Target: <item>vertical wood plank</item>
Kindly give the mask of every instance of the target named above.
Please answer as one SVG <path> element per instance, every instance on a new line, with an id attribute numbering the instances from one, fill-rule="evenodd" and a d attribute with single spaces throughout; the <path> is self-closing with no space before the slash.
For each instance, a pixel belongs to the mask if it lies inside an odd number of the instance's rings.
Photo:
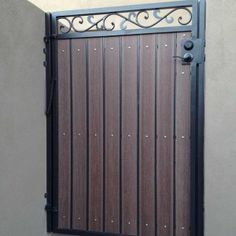
<path id="1" fill-rule="evenodd" d="M 140 125 L 140 136 L 139 145 L 140 153 L 139 151 L 140 159 L 140 178 L 140 200 L 139 204 L 140 216 L 140 235 L 155 236 L 155 190 L 155 70 L 156 66 L 155 62 L 156 50 L 155 35 L 144 35 L 140 37 Z"/>
<path id="2" fill-rule="evenodd" d="M 58 41 L 58 228 L 65 229 L 70 229 L 71 217 L 71 94 L 70 61 L 70 40 L 65 40 L 63 41 Z"/>
<path id="3" fill-rule="evenodd" d="M 175 52 L 175 44 L 176 34 L 161 34 L 157 36 L 159 50 L 158 48 L 157 77 L 157 112 L 156 117 L 157 121 L 157 134 L 158 136 L 156 146 L 157 144 L 157 174 L 156 172 L 157 180 L 157 235 L 164 236 L 173 236 L 173 224 L 174 198 L 173 194 L 174 184 L 174 166 L 173 149 L 174 143 L 173 139 L 174 133 L 174 75 L 175 69 L 173 57 Z"/>
<path id="4" fill-rule="evenodd" d="M 105 129 L 105 232 L 119 233 L 120 227 L 120 62 L 119 39 L 118 37 L 114 38 L 104 38 L 105 54 L 105 124 L 106 122 Z"/>
<path id="5" fill-rule="evenodd" d="M 103 231 L 103 164 L 103 72 L 102 39 L 98 38 L 88 39 L 88 52 L 89 74 L 89 230 L 94 231 Z"/>
<path id="6" fill-rule="evenodd" d="M 190 234 L 191 198 L 190 200 L 191 195 L 190 186 L 191 183 L 190 166 L 190 104 L 191 94 L 190 89 L 191 85 L 190 78 L 190 65 L 182 65 L 181 61 L 177 59 L 176 64 L 176 155 L 175 153 L 176 158 L 175 162 L 176 162 L 175 176 L 176 180 L 176 200 L 175 198 L 176 206 L 176 236 L 189 236 Z M 190 38 L 190 33 L 177 33 L 177 55 L 181 55 L 181 40 L 184 38 Z"/>
<path id="7" fill-rule="evenodd" d="M 72 40 L 72 91 L 73 113 L 73 180 L 73 205 L 72 209 L 73 213 L 73 217 L 72 221 L 73 225 L 73 229 L 87 230 L 87 92 L 87 82 L 86 59 L 86 40 L 82 39 L 78 40 Z"/>
<path id="8" fill-rule="evenodd" d="M 137 36 L 130 36 L 128 37 L 122 37 L 122 234 L 135 235 L 137 234 L 137 160 L 137 115 L 138 117 L 137 110 L 137 42 Z"/>

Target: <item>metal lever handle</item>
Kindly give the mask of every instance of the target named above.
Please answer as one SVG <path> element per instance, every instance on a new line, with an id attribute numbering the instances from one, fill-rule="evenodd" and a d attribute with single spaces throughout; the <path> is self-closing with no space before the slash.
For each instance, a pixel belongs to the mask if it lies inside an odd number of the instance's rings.
<path id="1" fill-rule="evenodd" d="M 178 58 L 182 60 L 183 62 L 188 63 L 192 62 L 194 58 L 193 55 L 194 54 L 189 53 L 185 53 L 183 57 L 179 56 L 173 56 L 173 58 Z"/>

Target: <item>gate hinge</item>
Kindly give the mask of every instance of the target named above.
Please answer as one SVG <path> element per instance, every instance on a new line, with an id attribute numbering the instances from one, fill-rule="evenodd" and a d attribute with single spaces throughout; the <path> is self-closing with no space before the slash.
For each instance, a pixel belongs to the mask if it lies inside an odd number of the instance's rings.
<path id="1" fill-rule="evenodd" d="M 51 34 L 53 35 L 46 35 L 44 38 L 44 40 L 45 44 L 49 43 L 50 40 L 57 39 L 57 35 L 55 34 Z"/>
<path id="2" fill-rule="evenodd" d="M 58 211 L 58 209 L 57 208 L 52 206 L 53 205 L 47 204 L 45 207 L 45 211 L 48 213 L 57 213 Z"/>

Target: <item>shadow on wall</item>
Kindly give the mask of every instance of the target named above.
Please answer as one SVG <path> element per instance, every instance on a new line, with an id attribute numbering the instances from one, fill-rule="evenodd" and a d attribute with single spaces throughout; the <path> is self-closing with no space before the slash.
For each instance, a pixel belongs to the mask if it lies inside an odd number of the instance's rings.
<path id="1" fill-rule="evenodd" d="M 27 0 L 30 2 L 34 4 L 46 12 L 51 11 L 59 11 L 75 9 L 89 8 L 93 8 L 115 6 L 131 5 L 136 4 L 148 3 L 167 2 L 174 1 L 172 0 L 122 0 L 112 0 L 114 1 L 108 0 L 98 0 L 94 1 L 88 0 L 69 0 L 71 1 L 65 0 L 49 0 L 51 1 L 45 0 Z"/>
<path id="2" fill-rule="evenodd" d="M 45 201 L 43 197 L 46 187 L 46 121 L 44 113 L 45 107 L 45 70 L 43 66 L 43 62 L 45 57 L 43 53 L 44 42 L 43 41 L 45 24 L 44 21 L 44 12 L 25 0 L 1 0 L 0 7 L 0 106 L 0 148 L 1 152 L 0 163 L 0 235 L 5 236 L 42 236 L 46 235 L 46 221 L 44 209 Z"/>

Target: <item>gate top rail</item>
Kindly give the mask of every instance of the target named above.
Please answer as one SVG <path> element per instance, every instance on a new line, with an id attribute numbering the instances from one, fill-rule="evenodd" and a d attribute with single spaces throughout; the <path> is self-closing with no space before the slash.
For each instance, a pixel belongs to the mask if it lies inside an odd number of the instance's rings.
<path id="1" fill-rule="evenodd" d="M 185 1 L 166 2 L 137 5 L 130 5 L 118 7 L 87 9 L 58 12 L 51 13 L 52 31 L 53 38 L 62 39 L 92 37 L 115 36 L 122 35 L 157 33 L 192 31 L 193 24 L 195 23 L 193 13 L 197 4 L 198 0 L 183 0 Z"/>

